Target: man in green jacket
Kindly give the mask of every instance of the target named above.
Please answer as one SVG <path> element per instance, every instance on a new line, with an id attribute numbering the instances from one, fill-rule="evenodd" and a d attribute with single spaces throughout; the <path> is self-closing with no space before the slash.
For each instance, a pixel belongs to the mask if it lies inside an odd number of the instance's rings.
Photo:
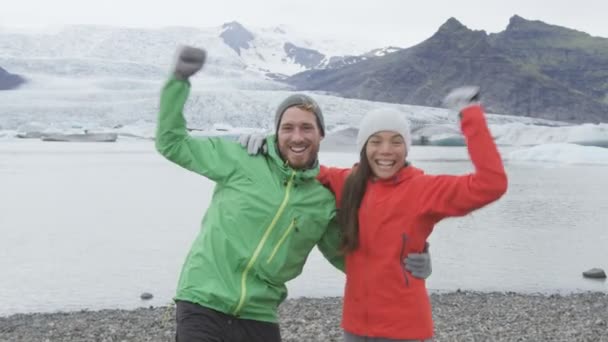
<path id="1" fill-rule="evenodd" d="M 316 180 L 319 169 L 317 158 L 320 142 L 324 134 L 324 124 L 322 112 L 316 102 L 306 95 L 291 95 L 280 105 L 275 118 L 277 138 L 268 140 L 268 153 L 258 156 L 251 156 L 236 142 L 220 138 L 195 138 L 188 135 L 183 110 L 190 91 L 189 78 L 201 69 L 206 59 L 205 50 L 185 46 L 180 50 L 173 74 L 162 90 L 156 137 L 156 149 L 167 159 L 189 170 L 202 175 L 216 182 L 212 199 L 201 224 L 201 230 L 194 242 L 183 266 L 178 285 L 176 297 L 177 341 L 257 341 L 272 342 L 281 340 L 277 318 L 277 307 L 287 296 L 286 282 L 299 275 L 310 252 L 316 245 L 327 260 L 339 269 L 344 270 L 343 259 L 339 252 L 340 232 L 335 220 L 335 200 L 333 194 Z"/>

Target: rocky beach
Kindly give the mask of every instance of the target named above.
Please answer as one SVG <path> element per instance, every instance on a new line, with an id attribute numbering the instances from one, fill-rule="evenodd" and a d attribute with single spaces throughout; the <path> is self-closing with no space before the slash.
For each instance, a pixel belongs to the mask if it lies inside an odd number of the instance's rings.
<path id="1" fill-rule="evenodd" d="M 505 293 L 488 293 L 458 291 L 447 293 L 435 293 L 431 295 L 435 325 L 435 341 L 608 341 L 608 294 L 599 292 L 589 292 L 563 295 L 523 294 L 509 292 Z M 174 341 L 174 306 L 141 308 L 132 310 L 113 310 L 20 314 L 0 318 L 0 342 L 64 342 L 87 341 L 105 342 L 140 341 Z M 283 342 L 307 341 L 342 341 L 342 331 L 340 327 L 341 297 L 325 298 L 307 298 L 289 299 L 280 306 L 280 320 Z"/>

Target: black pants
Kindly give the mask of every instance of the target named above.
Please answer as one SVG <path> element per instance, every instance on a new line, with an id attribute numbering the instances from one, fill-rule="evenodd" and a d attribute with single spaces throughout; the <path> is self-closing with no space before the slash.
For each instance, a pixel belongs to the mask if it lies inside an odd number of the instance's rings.
<path id="1" fill-rule="evenodd" d="M 242 319 L 213 310 L 190 302 L 182 301 L 176 301 L 176 322 L 177 320 L 176 339 L 177 342 L 281 342 L 280 332 L 278 324 L 260 321 Z"/>

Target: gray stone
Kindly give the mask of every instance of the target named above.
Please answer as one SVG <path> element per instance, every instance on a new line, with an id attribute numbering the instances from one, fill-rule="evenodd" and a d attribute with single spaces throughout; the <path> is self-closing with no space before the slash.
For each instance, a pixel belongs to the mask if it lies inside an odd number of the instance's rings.
<path id="1" fill-rule="evenodd" d="M 143 300 L 148 300 L 153 298 L 153 295 L 151 293 L 145 292 L 141 294 L 140 297 Z"/>
<path id="2" fill-rule="evenodd" d="M 607 277 L 605 272 L 603 269 L 599 268 L 593 268 L 589 270 L 583 272 L 583 276 L 587 278 L 600 279 L 604 279 Z"/>

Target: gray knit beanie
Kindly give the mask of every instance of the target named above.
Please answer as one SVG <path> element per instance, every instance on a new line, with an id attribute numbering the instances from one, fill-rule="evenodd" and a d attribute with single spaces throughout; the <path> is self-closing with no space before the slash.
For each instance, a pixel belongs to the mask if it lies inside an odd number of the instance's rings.
<path id="1" fill-rule="evenodd" d="M 409 151 L 411 144 L 411 136 L 409 124 L 405 117 L 405 114 L 397 110 L 388 108 L 383 108 L 370 111 L 363 118 L 360 123 L 357 138 L 357 148 L 360 153 L 370 136 L 381 131 L 391 131 L 399 133 L 404 139 L 406 147 L 406 151 Z"/>
<path id="2" fill-rule="evenodd" d="M 287 109 L 294 106 L 304 105 L 308 105 L 312 107 L 312 111 L 316 116 L 318 125 L 320 129 L 321 134 L 323 137 L 325 133 L 325 129 L 324 118 L 321 109 L 315 100 L 314 100 L 309 96 L 302 94 L 294 94 L 286 98 L 278 107 L 276 111 L 275 118 L 275 131 L 279 131 L 278 130 L 282 116 Z"/>

